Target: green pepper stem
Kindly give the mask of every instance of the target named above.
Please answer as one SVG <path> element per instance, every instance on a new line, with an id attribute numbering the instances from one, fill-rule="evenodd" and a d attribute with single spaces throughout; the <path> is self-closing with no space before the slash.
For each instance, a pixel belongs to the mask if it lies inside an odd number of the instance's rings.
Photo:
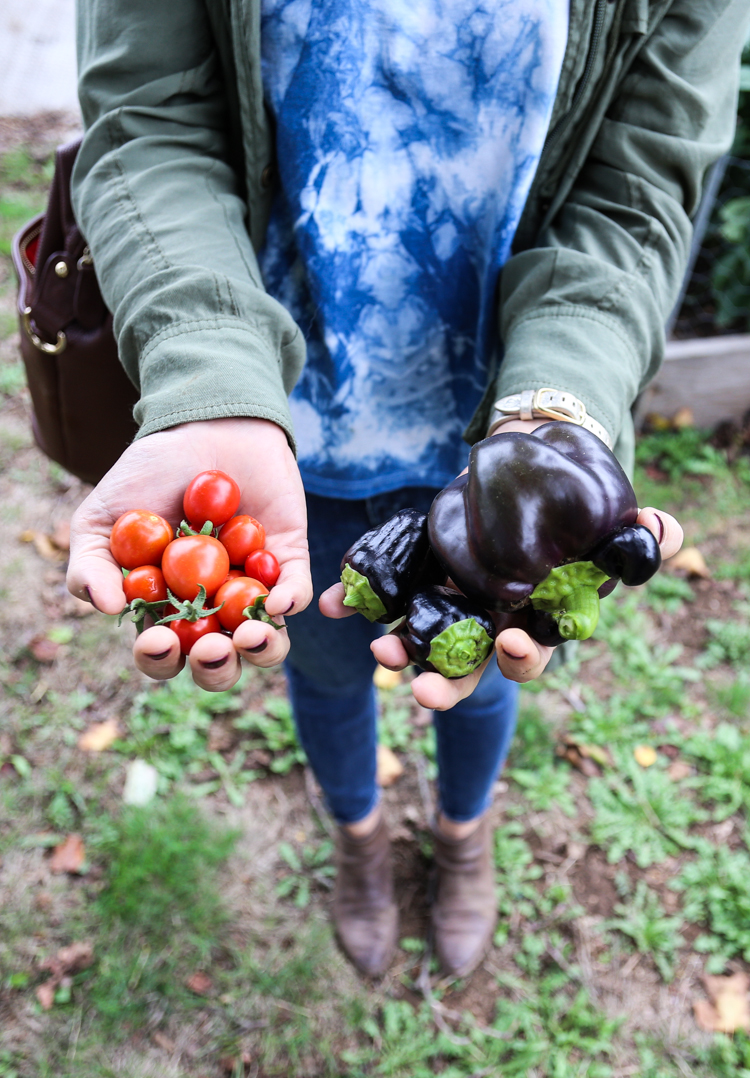
<path id="1" fill-rule="evenodd" d="M 386 614 L 386 608 L 382 601 L 373 590 L 367 578 L 346 564 L 341 574 L 341 580 L 344 585 L 345 595 L 343 602 L 345 606 L 354 608 L 366 617 L 370 622 L 374 622 Z"/>
<path id="2" fill-rule="evenodd" d="M 442 675 L 449 678 L 456 678 L 466 676 L 478 667 L 489 655 L 493 646 L 493 641 L 484 628 L 473 618 L 466 618 L 449 626 L 432 639 L 427 661 Z"/>
<path id="3" fill-rule="evenodd" d="M 565 597 L 563 607 L 557 620 L 559 632 L 564 639 L 571 640 L 584 640 L 592 636 L 598 623 L 600 610 L 600 602 L 598 592 L 593 588 L 585 586 L 575 590 Z"/>
<path id="4" fill-rule="evenodd" d="M 531 597 L 532 605 L 551 614 L 557 622 L 560 634 L 565 639 L 586 639 L 593 635 L 599 619 L 599 600 L 598 589 L 608 578 L 607 574 L 598 569 L 590 562 L 582 561 L 556 567 L 534 590 Z"/>

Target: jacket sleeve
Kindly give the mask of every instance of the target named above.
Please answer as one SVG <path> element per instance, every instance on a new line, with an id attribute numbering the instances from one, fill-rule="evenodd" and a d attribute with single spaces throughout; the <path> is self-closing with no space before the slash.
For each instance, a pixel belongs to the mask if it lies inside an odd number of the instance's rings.
<path id="1" fill-rule="evenodd" d="M 730 147 L 735 123 L 741 49 L 747 31 L 749 8 L 746 0 L 674 0 L 656 29 L 645 40 L 622 79 L 574 185 L 533 248 L 514 255 L 502 270 L 499 329 L 505 352 L 495 389 L 496 397 L 544 385 L 575 393 L 616 440 L 633 436 L 629 410 L 638 393 L 655 374 L 663 357 L 665 322 L 678 296 L 689 252 L 692 232 L 690 219 L 698 207 L 703 179 L 708 166 Z"/>
<path id="2" fill-rule="evenodd" d="M 92 252 L 104 298 L 113 314 L 121 361 L 142 395 L 134 413 L 142 436 L 183 422 L 230 416 L 254 416 L 276 421 L 293 439 L 287 399 L 304 361 L 304 340 L 287 311 L 265 293 L 247 226 L 247 209 L 230 164 L 227 103 L 207 15 L 201 0 L 128 0 L 78 0 L 79 91 L 86 132 L 74 171 L 72 188 L 75 214 Z"/>

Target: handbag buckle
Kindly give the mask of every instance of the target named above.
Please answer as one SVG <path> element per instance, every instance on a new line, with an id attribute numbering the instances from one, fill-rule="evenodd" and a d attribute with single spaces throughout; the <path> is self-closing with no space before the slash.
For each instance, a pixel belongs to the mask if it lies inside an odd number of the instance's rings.
<path id="1" fill-rule="evenodd" d="M 57 336 L 57 342 L 53 344 L 46 342 L 35 332 L 31 319 L 32 311 L 31 307 L 25 307 L 22 313 L 22 320 L 24 328 L 28 336 L 36 348 L 43 353 L 50 355 L 57 355 L 64 351 L 67 344 L 66 334 L 62 331 L 58 331 Z"/>

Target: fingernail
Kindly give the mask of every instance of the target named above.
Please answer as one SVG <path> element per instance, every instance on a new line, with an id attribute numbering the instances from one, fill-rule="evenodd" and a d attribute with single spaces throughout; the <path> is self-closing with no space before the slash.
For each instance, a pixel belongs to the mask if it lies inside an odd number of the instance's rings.
<path id="1" fill-rule="evenodd" d="M 509 651 L 503 645 L 502 649 L 505 654 L 509 658 L 513 660 L 521 660 L 525 658 L 525 655 L 518 655 L 514 654 Z"/>
<path id="2" fill-rule="evenodd" d="M 660 545 L 663 540 L 665 532 L 665 528 L 664 523 L 662 519 L 657 512 L 654 514 L 659 525 L 659 531 L 658 542 Z"/>
<path id="3" fill-rule="evenodd" d="M 145 657 L 156 661 L 165 658 L 170 654 L 172 649 L 169 648 L 158 654 L 146 653 Z"/>
<path id="4" fill-rule="evenodd" d="M 88 596 L 89 601 L 96 610 L 100 610 L 93 598 L 91 590 L 89 586 L 86 586 L 85 590 Z"/>
<path id="5" fill-rule="evenodd" d="M 295 606 L 295 602 L 294 599 L 286 610 L 282 612 L 281 616 L 283 616 L 290 613 L 294 607 Z"/>
<path id="6" fill-rule="evenodd" d="M 200 664 L 204 669 L 217 669 L 225 665 L 230 656 L 226 655 L 218 659 L 209 661 L 201 661 Z"/>
<path id="7" fill-rule="evenodd" d="M 264 639 L 260 644 L 254 647 L 243 648 L 242 650 L 248 653 L 256 654 L 265 650 L 268 645 L 268 640 Z"/>

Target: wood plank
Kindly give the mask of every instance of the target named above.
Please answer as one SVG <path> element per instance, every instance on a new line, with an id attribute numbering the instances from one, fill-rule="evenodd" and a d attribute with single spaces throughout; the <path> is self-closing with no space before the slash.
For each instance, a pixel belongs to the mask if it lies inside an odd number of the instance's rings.
<path id="1" fill-rule="evenodd" d="M 742 334 L 684 340 L 667 341 L 664 365 L 640 397 L 635 408 L 636 429 L 640 429 L 648 413 L 656 413 L 671 419 L 681 408 L 691 408 L 696 426 L 711 427 L 723 420 L 730 419 L 738 421 L 750 410 L 750 334 Z"/>

